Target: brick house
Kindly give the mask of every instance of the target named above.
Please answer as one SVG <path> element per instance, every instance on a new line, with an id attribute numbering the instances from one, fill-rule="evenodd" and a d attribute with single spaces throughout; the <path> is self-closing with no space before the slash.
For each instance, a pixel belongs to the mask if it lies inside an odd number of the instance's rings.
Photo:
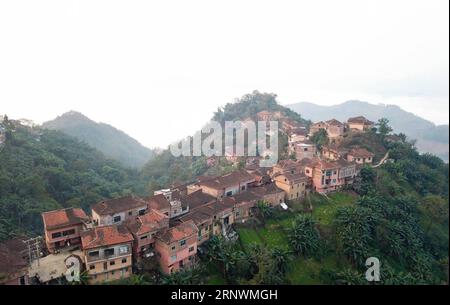
<path id="1" fill-rule="evenodd" d="M 194 264 L 197 251 L 197 239 L 198 229 L 192 220 L 182 223 L 180 223 L 173 227 L 159 232 L 155 237 L 156 241 L 155 248 L 162 272 L 168 274 L 190 267 Z"/>
<path id="2" fill-rule="evenodd" d="M 307 189 L 308 183 L 309 178 L 302 172 L 293 173 L 287 172 L 282 174 L 278 174 L 273 177 L 273 179 L 277 187 L 281 189 L 285 192 L 285 200 L 297 200 L 305 197 L 307 193 Z"/>
<path id="3" fill-rule="evenodd" d="M 107 226 L 96 227 L 81 233 L 82 246 L 83 252 L 83 258 L 89 277 L 89 283 L 93 284 L 103 282 L 111 281 L 129 277 L 132 273 L 132 250 L 133 236 L 124 225 L 111 225 Z"/>
<path id="4" fill-rule="evenodd" d="M 259 187 L 251 188 L 250 191 L 254 194 L 259 197 L 264 201 L 268 203 L 272 206 L 276 206 L 285 201 L 285 194 L 284 190 L 280 189 L 276 184 L 272 182 L 272 183 L 264 185 Z"/>
<path id="5" fill-rule="evenodd" d="M 127 197 L 105 200 L 93 205 L 91 208 L 92 212 L 92 217 L 94 224 L 100 226 L 116 224 L 117 225 L 122 223 L 128 219 L 133 219 L 138 216 L 146 213 L 147 209 L 147 202 L 140 198 L 133 196 L 127 196 Z"/>
<path id="6" fill-rule="evenodd" d="M 340 159 L 344 157 L 348 153 L 348 149 L 342 148 L 337 145 L 333 144 L 329 144 L 331 145 L 323 146 L 322 149 L 321 153 L 324 158 L 331 161 L 335 161 Z"/>
<path id="7" fill-rule="evenodd" d="M 134 240 L 133 247 L 133 254 L 136 261 L 143 257 L 147 257 L 149 255 L 154 251 L 155 245 L 155 238 L 154 238 L 159 231 L 169 228 L 169 217 L 159 211 L 155 210 L 151 210 L 143 215 L 138 217 L 134 220 L 129 220 L 126 222 L 126 226 L 129 230 L 133 236 Z"/>
<path id="8" fill-rule="evenodd" d="M 315 156 L 317 152 L 317 148 L 315 143 L 307 140 L 303 142 L 295 143 L 293 152 L 295 153 L 296 160 L 300 161 L 306 158 L 312 159 Z"/>
<path id="9" fill-rule="evenodd" d="M 49 252 L 54 252 L 62 248 L 81 243 L 80 234 L 90 220 L 89 218 L 83 210 L 79 208 L 68 208 L 66 209 L 56 210 L 42 213 L 46 246 Z"/>
<path id="10" fill-rule="evenodd" d="M 311 160 L 309 164 L 305 166 L 305 174 L 312 179 L 312 186 L 314 191 L 321 193 L 326 193 L 338 189 L 340 185 L 339 182 L 339 165 L 335 162 L 330 162 L 316 158 L 317 159 Z"/>
<path id="11" fill-rule="evenodd" d="M 369 164 L 373 162 L 373 160 L 374 154 L 368 151 L 367 149 L 363 148 L 352 148 L 347 154 L 347 161 L 351 162 L 355 162 L 358 164 L 364 164 L 368 163 Z"/>
<path id="12" fill-rule="evenodd" d="M 199 187 L 206 193 L 218 199 L 234 195 L 247 190 L 249 184 L 256 182 L 253 176 L 244 170 L 239 170 L 217 177 L 203 180 L 198 183 Z"/>
<path id="13" fill-rule="evenodd" d="M 358 117 L 353 117 L 348 119 L 347 123 L 349 127 L 350 130 L 355 131 L 366 131 L 372 129 L 374 126 L 374 122 L 371 121 L 367 119 L 363 116 L 356 116 Z"/>

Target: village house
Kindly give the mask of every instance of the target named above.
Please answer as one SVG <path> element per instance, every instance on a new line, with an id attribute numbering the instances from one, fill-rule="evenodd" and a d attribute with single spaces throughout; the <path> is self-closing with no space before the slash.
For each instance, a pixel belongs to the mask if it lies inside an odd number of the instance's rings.
<path id="1" fill-rule="evenodd" d="M 153 253 L 155 246 L 155 241 L 154 236 L 160 231 L 169 228 L 169 217 L 166 215 L 156 210 L 151 210 L 143 215 L 139 216 L 134 220 L 129 219 L 126 223 L 126 226 L 134 237 L 133 250 L 133 254 L 136 261 L 143 257 L 149 257 Z"/>
<path id="2" fill-rule="evenodd" d="M 244 222 L 253 215 L 252 210 L 256 205 L 258 201 L 263 198 L 250 191 L 247 191 L 228 198 L 226 198 L 232 201 L 234 205 L 233 211 L 234 215 L 234 222 Z"/>
<path id="3" fill-rule="evenodd" d="M 198 183 L 199 187 L 206 193 L 218 199 L 231 196 L 247 190 L 249 184 L 256 182 L 253 176 L 244 170 L 239 170 L 217 177 L 203 180 Z"/>
<path id="4" fill-rule="evenodd" d="M 321 150 L 322 157 L 326 159 L 331 161 L 335 161 L 345 157 L 348 152 L 348 149 L 340 147 L 339 146 L 334 144 L 329 144 L 331 145 L 323 146 L 322 148 L 322 152 Z"/>
<path id="5" fill-rule="evenodd" d="M 31 282 L 29 280 L 28 267 L 28 251 L 25 243 L 22 238 L 17 238 L 0 243 L 0 285 L 27 285 Z"/>
<path id="6" fill-rule="evenodd" d="M 322 129 L 324 129 L 327 133 L 329 139 L 333 142 L 334 142 L 343 136 L 345 131 L 345 125 L 339 121 L 335 119 L 332 119 L 325 122 L 322 121 L 312 124 L 310 128 L 309 136 L 312 136 L 317 132 Z"/>
<path id="7" fill-rule="evenodd" d="M 288 142 L 291 143 L 302 142 L 306 140 L 307 138 L 307 133 L 306 128 L 302 127 L 300 128 L 296 128 L 292 130 L 291 131 L 288 135 Z"/>
<path id="8" fill-rule="evenodd" d="M 56 210 L 42 213 L 46 246 L 49 252 L 54 252 L 62 248 L 80 244 L 81 241 L 80 236 L 81 231 L 85 228 L 90 219 L 82 209 L 78 208 L 68 208 L 66 209 Z"/>
<path id="9" fill-rule="evenodd" d="M 363 148 L 352 148 L 347 154 L 347 161 L 351 162 L 355 162 L 358 164 L 364 164 L 368 163 L 369 164 L 373 162 L 373 160 L 374 154 L 368 151 L 367 149 Z"/>
<path id="10" fill-rule="evenodd" d="M 340 159 L 336 161 L 338 162 L 339 168 L 338 183 L 339 187 L 344 187 L 342 186 L 353 184 L 355 178 L 357 174 L 357 170 L 356 165 L 354 162 L 350 162 L 343 159 Z"/>
<path id="11" fill-rule="evenodd" d="M 132 273 L 132 250 L 133 236 L 124 225 L 110 225 L 106 226 L 96 227 L 81 233 L 82 246 L 83 252 L 83 258 L 89 277 L 89 283 L 93 284 L 101 282 L 105 282 L 129 277 Z"/>
<path id="12" fill-rule="evenodd" d="M 272 179 L 275 175 L 280 174 L 289 173 L 293 174 L 296 173 L 300 173 L 304 170 L 303 169 L 300 163 L 296 161 L 288 159 L 286 160 L 282 160 L 278 162 L 275 166 L 273 166 L 271 173 Z"/>
<path id="13" fill-rule="evenodd" d="M 305 197 L 307 193 L 307 188 L 309 181 L 309 179 L 304 173 L 300 172 L 293 173 L 289 172 L 284 172 L 286 173 L 274 175 L 273 179 L 277 187 L 281 189 L 285 192 L 285 200 L 297 200 Z"/>
<path id="14" fill-rule="evenodd" d="M 277 206 L 285 201 L 285 194 L 284 190 L 280 189 L 276 184 L 272 182 L 273 183 L 266 184 L 262 186 L 251 188 L 250 191 L 258 197 L 265 202 L 266 202 L 272 206 Z"/>
<path id="15" fill-rule="evenodd" d="M 128 219 L 133 219 L 138 216 L 144 214 L 147 210 L 147 203 L 143 199 L 133 196 L 127 196 L 127 197 L 105 200 L 93 205 L 91 208 L 92 212 L 92 218 L 95 225 L 102 226 L 114 224 L 118 225 L 122 223 Z"/>
<path id="16" fill-rule="evenodd" d="M 198 230 L 193 221 L 189 221 L 182 223 L 180 223 L 173 227 L 159 232 L 155 237 L 156 241 L 155 248 L 162 272 L 168 274 L 190 267 L 194 264 L 197 251 Z"/>
<path id="17" fill-rule="evenodd" d="M 282 126 L 281 126 L 285 133 L 289 134 L 292 133 L 293 130 L 296 130 L 303 127 L 296 121 L 288 118 L 284 118 L 282 121 Z"/>
<path id="18" fill-rule="evenodd" d="M 313 190 L 320 193 L 326 193 L 338 189 L 339 185 L 339 165 L 335 162 L 330 162 L 316 158 L 310 161 L 310 163 L 305 166 L 305 174 L 312 179 Z"/>
<path id="19" fill-rule="evenodd" d="M 163 190 L 156 191 L 155 190 L 154 195 L 163 195 L 169 203 L 169 216 L 170 218 L 174 218 L 189 212 L 189 205 L 184 202 L 181 201 L 181 193 L 179 190 L 165 189 L 161 189 Z M 165 202 L 162 206 L 166 206 Z M 167 211 L 163 211 L 164 214 Z"/>
<path id="20" fill-rule="evenodd" d="M 353 131 L 367 131 L 373 128 L 375 123 L 367 119 L 363 116 L 356 116 L 358 117 L 349 118 L 347 122 L 349 129 Z"/>
<path id="21" fill-rule="evenodd" d="M 166 215 L 170 217 L 170 213 L 171 207 L 169 200 L 163 195 L 165 194 L 158 194 L 148 197 L 147 196 L 144 200 L 147 202 L 149 210 L 150 209 L 157 210 Z"/>
<path id="22" fill-rule="evenodd" d="M 310 141 L 306 140 L 303 142 L 295 143 L 293 151 L 295 154 L 296 160 L 300 161 L 306 158 L 312 159 L 317 153 L 317 148 L 316 144 Z"/>

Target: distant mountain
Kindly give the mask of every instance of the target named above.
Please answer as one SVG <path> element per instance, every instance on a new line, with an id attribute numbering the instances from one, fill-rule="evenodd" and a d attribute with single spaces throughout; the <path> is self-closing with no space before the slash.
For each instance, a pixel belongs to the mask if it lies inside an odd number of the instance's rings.
<path id="1" fill-rule="evenodd" d="M 330 106 L 323 106 L 305 102 L 287 105 L 286 106 L 298 113 L 303 117 L 310 120 L 315 121 L 325 120 L 333 118 L 344 121 L 351 117 L 362 115 L 371 120 L 376 121 L 383 117 L 389 119 L 391 125 L 395 132 L 401 132 L 407 135 L 411 139 L 417 139 L 417 148 L 422 152 L 428 152 L 436 155 L 447 161 L 449 160 L 449 125 L 437 125 L 414 114 L 406 111 L 395 105 L 373 104 L 361 101 L 354 100 L 345 102 L 341 104 Z"/>
<path id="2" fill-rule="evenodd" d="M 137 141 L 123 132 L 107 124 L 94 122 L 79 112 L 71 111 L 62 115 L 51 121 L 45 122 L 41 127 L 54 130 L 59 130 L 69 135 L 73 136 L 104 153 L 106 156 L 119 161 L 125 165 L 135 168 L 139 168 L 152 159 L 154 155 L 153 151 L 143 146 Z"/>

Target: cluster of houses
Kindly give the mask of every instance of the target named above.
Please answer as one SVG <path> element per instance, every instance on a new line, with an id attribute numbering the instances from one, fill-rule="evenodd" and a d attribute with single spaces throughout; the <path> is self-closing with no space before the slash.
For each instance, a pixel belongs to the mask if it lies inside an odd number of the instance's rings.
<path id="1" fill-rule="evenodd" d="M 190 267 L 196 262 L 198 249 L 213 236 L 222 236 L 229 240 L 237 237 L 231 225 L 244 222 L 255 214 L 258 203 L 262 201 L 274 207 L 305 198 L 311 192 L 327 193 L 352 184 L 362 164 L 371 163 L 374 155 L 365 148 L 355 147 L 348 149 L 339 147 L 339 137 L 349 130 L 363 132 L 370 129 L 373 123 L 362 117 L 348 119 L 346 124 L 333 120 L 313 124 L 309 133 L 294 121 L 284 119 L 282 128 L 289 135 L 289 149 L 296 155 L 296 159 L 282 160 L 271 168 L 259 166 L 259 157 L 247 157 L 244 168 L 219 176 L 200 176 L 192 183 L 173 185 L 169 188 L 156 191 L 149 197 L 141 198 L 134 196 L 104 200 L 92 205 L 90 215 L 78 208 L 69 208 L 42 213 L 44 227 L 45 253 L 38 266 L 30 266 L 22 261 L 9 268 L 5 279 L 0 278 L 0 283 L 27 284 L 33 278 L 42 284 L 64 275 L 54 271 L 41 271 L 47 258 L 54 266 L 56 263 L 49 258 L 59 255 L 64 262 L 69 257 L 76 257 L 89 276 L 89 283 L 100 283 L 129 277 L 140 261 L 148 259 L 157 260 L 161 271 L 168 274 Z M 308 137 L 322 128 L 326 130 L 330 138 L 337 139 L 319 152 Z M 18 254 L 2 244 L 0 248 L 0 261 L 18 260 L 28 253 Z M 263 112 L 257 114 L 261 119 L 270 120 L 276 118 L 277 113 Z"/>

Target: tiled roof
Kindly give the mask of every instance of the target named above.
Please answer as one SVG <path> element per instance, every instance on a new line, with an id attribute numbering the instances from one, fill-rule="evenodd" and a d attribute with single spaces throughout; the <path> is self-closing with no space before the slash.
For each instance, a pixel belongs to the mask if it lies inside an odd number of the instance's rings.
<path id="1" fill-rule="evenodd" d="M 339 166 L 339 164 L 335 162 L 331 162 L 323 160 L 318 158 L 314 158 L 308 166 L 310 167 L 314 167 L 318 168 L 322 170 L 338 168 Z"/>
<path id="2" fill-rule="evenodd" d="M 170 203 L 163 194 L 159 194 L 157 195 L 151 196 L 146 198 L 147 203 L 149 208 L 157 210 L 162 210 L 169 209 L 170 207 Z"/>
<path id="3" fill-rule="evenodd" d="M 303 181 L 305 181 L 309 178 L 303 173 L 294 173 L 294 174 L 287 172 L 289 173 L 284 173 L 274 177 L 274 180 L 279 181 L 280 181 L 281 178 L 284 183 L 284 179 L 286 179 L 291 183 L 295 183 Z"/>
<path id="4" fill-rule="evenodd" d="M 367 119 L 363 116 L 358 116 L 356 117 L 349 118 L 347 122 L 350 123 L 367 124 L 371 124 L 375 123 Z"/>
<path id="5" fill-rule="evenodd" d="M 156 238 L 167 244 L 185 239 L 197 234 L 198 233 L 198 229 L 194 223 L 194 221 L 190 220 L 191 221 L 184 222 L 177 225 L 173 227 L 157 233 Z"/>
<path id="6" fill-rule="evenodd" d="M 9 275 L 18 271 L 23 268 L 26 268 L 28 264 L 23 255 L 26 251 L 26 246 L 22 239 L 14 239 L 0 243 L 0 274 L 5 275 L 7 280 Z M 0 283 L 2 280 L 0 277 Z"/>
<path id="7" fill-rule="evenodd" d="M 283 193 L 284 191 L 281 189 L 277 187 L 275 183 L 271 183 L 263 186 L 252 188 L 249 191 L 257 195 L 258 196 L 262 196 L 266 195 L 271 194 Z"/>
<path id="8" fill-rule="evenodd" d="M 162 213 L 156 210 L 151 210 L 145 214 L 127 222 L 126 225 L 131 232 L 139 235 L 155 231 L 168 226 L 169 221 L 169 217 Z"/>
<path id="9" fill-rule="evenodd" d="M 348 155 L 350 155 L 354 157 L 365 158 L 373 157 L 375 155 L 367 150 L 368 149 L 362 148 L 352 148 L 348 153 Z"/>
<path id="10" fill-rule="evenodd" d="M 192 209 L 211 202 L 215 201 L 215 197 L 205 193 L 200 189 L 195 191 L 190 194 L 181 197 L 181 202 L 188 205 L 190 209 Z"/>
<path id="11" fill-rule="evenodd" d="M 253 176 L 248 173 L 244 170 L 240 170 L 238 171 L 234 171 L 230 173 L 217 177 L 216 178 L 200 182 L 200 185 L 215 189 L 224 189 L 231 186 L 244 182 L 252 180 L 254 180 Z"/>
<path id="12" fill-rule="evenodd" d="M 344 124 L 339 121 L 335 119 L 331 119 L 331 120 L 326 121 L 327 124 L 337 126 L 341 126 Z"/>
<path id="13" fill-rule="evenodd" d="M 102 215 L 109 215 L 121 212 L 140 207 L 147 206 L 146 202 L 142 199 L 134 196 L 128 196 L 126 197 L 118 198 L 114 199 L 104 200 L 96 204 L 91 207 L 97 214 Z"/>
<path id="14" fill-rule="evenodd" d="M 68 208 L 66 209 L 56 210 L 42 213 L 43 220 L 45 229 L 54 229 L 80 224 L 89 220 L 89 218 L 83 210 L 79 208 Z"/>
<path id="15" fill-rule="evenodd" d="M 112 225 L 108 226 L 96 227 L 86 231 L 81 232 L 81 236 L 82 244 L 83 249 L 89 249 L 118 244 L 131 242 L 133 239 L 132 235 L 124 225 Z"/>

